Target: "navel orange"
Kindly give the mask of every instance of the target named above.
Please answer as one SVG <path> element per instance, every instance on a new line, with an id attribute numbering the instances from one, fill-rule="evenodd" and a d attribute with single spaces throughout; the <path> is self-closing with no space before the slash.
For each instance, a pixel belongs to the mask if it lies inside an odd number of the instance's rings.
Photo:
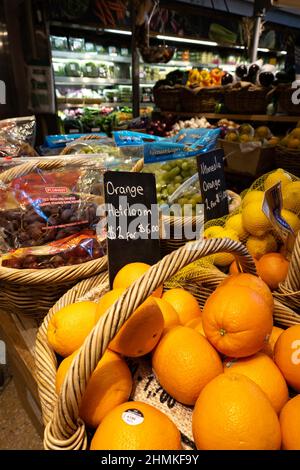
<path id="1" fill-rule="evenodd" d="M 168 331 L 172 327 L 180 325 L 180 320 L 178 315 L 176 311 L 172 306 L 172 305 L 163 299 L 155 298 L 156 302 L 157 302 L 163 316 L 164 320 L 164 333 Z"/>
<path id="2" fill-rule="evenodd" d="M 179 316 L 180 322 L 183 325 L 189 321 L 200 316 L 201 316 L 201 310 L 195 297 L 189 292 L 181 288 L 174 288 L 167 291 L 163 294 L 162 298 L 170 304 L 171 304 Z"/>
<path id="3" fill-rule="evenodd" d="M 254 275 L 246 273 L 240 273 L 234 275 L 228 276 L 219 286 L 219 287 L 231 285 L 234 286 L 242 286 L 247 287 L 255 291 L 263 298 L 273 312 L 274 305 L 274 301 L 272 293 L 266 283 L 260 278 Z"/>
<path id="4" fill-rule="evenodd" d="M 300 450 L 300 395 L 298 395 L 293 398 L 287 402 L 281 411 L 279 419 L 280 421 L 282 437 L 282 448 L 285 450 Z"/>
<path id="5" fill-rule="evenodd" d="M 276 342 L 279 337 L 284 330 L 282 328 L 275 326 L 274 325 L 270 336 L 268 340 L 261 351 L 263 352 L 273 359 L 274 350 Z"/>
<path id="6" fill-rule="evenodd" d="M 200 333 L 204 336 L 205 336 L 205 333 L 203 329 L 203 325 L 202 318 L 200 317 L 192 320 L 185 324 L 185 326 L 191 328 Z"/>
<path id="7" fill-rule="evenodd" d="M 80 347 L 95 325 L 97 321 L 97 304 L 93 302 L 87 301 L 85 302 L 80 302 L 68 305 L 54 314 L 48 324 L 47 338 L 50 345 L 54 350 L 57 353 L 66 358 Z"/>
<path id="8" fill-rule="evenodd" d="M 256 353 L 263 347 L 267 337 L 271 334 L 273 323 L 272 311 L 263 298 L 256 291 L 244 286 L 226 285 L 215 290 L 208 299 L 204 307 L 202 316 L 204 332 L 206 336 L 213 346 L 220 352 L 229 357 L 245 357 Z"/>
<path id="9" fill-rule="evenodd" d="M 92 374 L 87 384 L 80 407 L 79 414 L 88 426 L 95 428 L 100 424 L 106 414 L 118 405 L 127 401 L 130 395 L 132 387 L 132 380 L 130 371 L 125 361 L 114 352 L 107 350 L 99 362 L 96 368 Z M 56 388 L 58 394 L 66 374 L 72 362 L 78 351 L 75 351 L 72 355 L 63 360 L 57 371 L 56 382 Z"/>
<path id="10" fill-rule="evenodd" d="M 281 442 L 279 420 L 270 402 L 262 390 L 249 378 L 241 374 L 222 374 L 215 378 L 206 385 L 200 394 L 195 406 L 193 414 L 193 434 L 197 449 L 204 450 L 279 450 Z"/>
<path id="11" fill-rule="evenodd" d="M 280 253 L 268 253 L 260 258 L 257 264 L 257 270 L 258 274 L 265 283 L 273 290 L 277 289 L 280 283 L 286 279 L 289 267 L 289 263 L 284 256 Z"/>
<path id="12" fill-rule="evenodd" d="M 202 388 L 213 378 L 217 375 L 223 372 L 222 363 L 218 354 L 204 336 L 190 328 L 183 326 L 173 327 L 161 340 L 154 351 L 152 359 L 152 363 L 154 371 L 162 387 L 172 396 L 178 401 L 187 405 L 194 405 Z"/>
<path id="13" fill-rule="evenodd" d="M 260 352 L 252 356 L 246 358 L 232 359 L 227 359 L 224 363 L 224 373 L 237 373 L 245 375 L 252 380 L 265 392 L 277 414 L 288 400 L 288 388 L 285 380 L 279 369 L 269 356 Z"/>
<path id="14" fill-rule="evenodd" d="M 92 440 L 90 450 L 182 450 L 180 433 L 175 425 L 167 416 L 157 409 L 145 403 L 133 401 L 121 404 L 108 413 L 99 426 Z"/>
<path id="15" fill-rule="evenodd" d="M 117 274 L 113 282 L 113 289 L 122 288 L 127 288 L 148 271 L 151 266 L 145 263 L 137 262 L 133 262 L 135 263 L 130 263 L 124 266 Z M 161 286 L 153 292 L 152 295 L 160 298 L 162 295 L 163 287 Z"/>
<path id="16" fill-rule="evenodd" d="M 286 380 L 288 384 L 298 392 L 300 392 L 300 325 L 298 324 L 287 329 L 281 334 L 276 342 L 274 350 L 274 360 L 277 365 L 281 371 Z"/>

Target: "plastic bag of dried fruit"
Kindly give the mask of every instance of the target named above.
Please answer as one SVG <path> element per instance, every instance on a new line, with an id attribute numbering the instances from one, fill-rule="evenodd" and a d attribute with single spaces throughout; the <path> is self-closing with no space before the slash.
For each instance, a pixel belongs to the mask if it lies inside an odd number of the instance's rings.
<path id="1" fill-rule="evenodd" d="M 36 121 L 35 116 L 30 116 L 26 117 L 22 117 L 6 119 L 0 121 L 0 158 L 7 157 L 35 156 L 38 155 L 34 148 L 36 132 Z"/>
<path id="2" fill-rule="evenodd" d="M 45 269 L 80 264 L 102 257 L 105 253 L 106 248 L 104 244 L 99 242 L 95 234 L 92 230 L 87 230 L 60 240 L 55 241 L 43 246 L 37 246 L 26 248 L 20 248 L 2 256 L 0 262 L 3 267 L 19 269 Z"/>
<path id="3" fill-rule="evenodd" d="M 97 213 L 98 206 L 104 202 L 103 191 L 103 175 L 107 168 L 106 164 L 101 157 L 94 156 L 89 158 L 75 157 L 56 158 L 38 159 L 31 159 L 30 169 L 26 175 L 20 167 L 19 176 L 8 182 L 4 172 L 0 177 L 0 253 L 6 253 L 11 250 L 28 247 L 42 246 L 67 237 L 77 235 L 84 230 L 91 230 L 96 234 L 96 227 L 100 219 Z M 18 171 L 14 168 L 14 176 Z M 108 167 L 112 169 L 112 164 Z"/>

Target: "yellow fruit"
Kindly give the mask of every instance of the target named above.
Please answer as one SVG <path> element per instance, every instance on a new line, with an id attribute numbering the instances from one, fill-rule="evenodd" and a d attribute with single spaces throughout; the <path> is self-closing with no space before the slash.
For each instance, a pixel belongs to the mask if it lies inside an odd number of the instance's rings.
<path id="1" fill-rule="evenodd" d="M 97 322 L 97 303 L 87 301 L 69 305 L 56 312 L 51 319 L 48 326 L 47 336 L 49 344 L 54 350 L 57 353 L 64 357 L 71 355 L 75 351 L 80 348 L 86 338 L 94 327 Z"/>
<path id="2" fill-rule="evenodd" d="M 126 265 L 119 271 L 115 277 L 113 284 L 113 289 L 122 288 L 127 288 L 148 271 L 151 266 L 145 263 L 134 262 L 136 263 L 131 263 Z M 162 294 L 163 288 L 162 286 L 152 293 L 153 296 L 160 298 Z"/>
<path id="3" fill-rule="evenodd" d="M 262 210 L 262 204 L 259 202 L 249 202 L 243 210 L 242 213 L 243 226 L 250 234 L 254 236 L 261 237 L 265 235 L 271 228 L 271 224 L 270 222 Z"/>
<path id="4" fill-rule="evenodd" d="M 223 234 L 224 230 L 224 228 L 220 226 L 212 226 L 205 229 L 204 234 L 203 233 L 204 238 L 218 238 Z"/>
<path id="5" fill-rule="evenodd" d="M 231 373 L 229 374 L 222 374 L 212 380 L 202 391 L 196 403 L 193 414 L 193 436 L 198 450 L 280 450 L 281 436 L 278 418 L 270 402 L 260 387 L 244 375 Z"/>
<path id="6" fill-rule="evenodd" d="M 267 253 L 276 251 L 277 249 L 277 244 L 276 240 L 272 234 L 270 233 L 269 233 L 261 237 L 250 236 L 246 242 L 246 246 L 248 250 L 252 257 L 258 260 L 259 259 L 264 255 Z"/>
<path id="7" fill-rule="evenodd" d="M 176 311 L 172 305 L 168 302 L 163 299 L 161 299 L 155 298 L 156 302 L 157 302 L 163 316 L 164 320 L 164 332 L 173 327 L 176 326 L 180 325 L 180 319 Z"/>
<path id="8" fill-rule="evenodd" d="M 294 129 L 293 129 L 290 134 L 293 138 L 295 138 L 300 139 L 300 131 L 298 127 Z"/>
<path id="9" fill-rule="evenodd" d="M 179 402 L 188 405 L 194 405 L 201 391 L 206 384 L 216 376 L 223 372 L 222 363 L 218 354 L 204 336 L 188 327 L 179 326 L 172 329 L 162 338 L 154 352 L 152 360 L 153 368 L 159 382 L 164 389 Z"/>
<path id="10" fill-rule="evenodd" d="M 267 139 L 271 137 L 272 135 L 271 131 L 270 130 L 267 126 L 259 126 L 259 127 L 255 129 L 255 135 L 262 139 Z"/>
<path id="11" fill-rule="evenodd" d="M 291 149 L 296 149 L 300 148 L 300 139 L 292 137 L 290 137 L 288 142 L 287 147 Z"/>
<path id="12" fill-rule="evenodd" d="M 288 400 L 288 388 L 285 380 L 282 374 L 270 357 L 263 353 L 259 352 L 253 356 L 239 359 L 229 359 L 224 362 L 224 373 L 237 373 L 245 375 L 259 386 L 267 396 L 277 414 Z"/>
<path id="13" fill-rule="evenodd" d="M 164 292 L 162 299 L 166 302 L 170 304 L 176 312 L 179 318 L 180 323 L 183 325 L 189 321 L 195 318 L 199 318 L 202 312 L 196 299 L 191 293 L 181 288 L 174 288 Z"/>
<path id="14" fill-rule="evenodd" d="M 242 208 L 244 209 L 249 203 L 254 202 L 261 203 L 261 205 L 262 205 L 264 197 L 264 193 L 263 191 L 255 190 L 251 190 L 253 191 L 248 191 L 242 201 Z"/>
<path id="15" fill-rule="evenodd" d="M 243 214 L 239 213 L 228 218 L 225 224 L 225 229 L 230 229 L 237 233 L 239 240 L 243 241 L 247 238 L 248 234 L 244 228 L 242 220 L 242 215 Z"/>
<path id="16" fill-rule="evenodd" d="M 100 423 L 106 414 L 119 405 L 127 401 L 130 395 L 132 387 L 132 380 L 130 371 L 125 361 L 114 352 L 107 350 L 99 362 L 96 368 L 92 374 L 89 380 L 81 402 L 79 413 L 80 416 L 89 427 L 96 428 Z M 57 371 L 56 380 L 56 388 L 58 394 L 66 374 L 72 362 L 78 351 L 75 351 L 72 355 L 63 360 Z"/>
<path id="17" fill-rule="evenodd" d="M 277 170 L 268 175 L 268 176 L 265 181 L 264 185 L 265 189 L 266 190 L 278 183 L 281 182 L 281 186 L 282 188 L 292 181 L 290 175 L 286 173 L 283 169 L 277 169 Z"/>
<path id="18" fill-rule="evenodd" d="M 108 413 L 98 428 L 91 442 L 91 450 L 159 450 L 182 450 L 180 432 L 172 421 L 167 416 L 157 409 L 145 403 L 133 401 L 118 406 Z"/>
<path id="19" fill-rule="evenodd" d="M 300 431 L 299 433 L 300 425 L 300 395 L 297 395 L 286 403 L 281 412 L 280 417 L 280 421 L 282 437 L 282 450 L 300 450 Z"/>
<path id="20" fill-rule="evenodd" d="M 300 181 L 295 181 L 291 183 L 290 183 L 284 187 L 282 192 L 283 200 L 283 208 L 291 211 L 297 214 L 300 214 Z"/>
<path id="21" fill-rule="evenodd" d="M 298 216 L 294 213 L 288 210 L 284 209 L 282 209 L 281 215 L 284 220 L 288 223 L 293 230 L 296 235 L 300 229 L 300 220 Z"/>
<path id="22" fill-rule="evenodd" d="M 229 253 L 222 252 L 214 255 L 213 259 L 215 265 L 223 267 L 228 266 L 235 260 L 234 255 L 233 255 Z M 222 234 L 218 236 L 220 237 L 218 238 L 228 238 L 235 241 L 239 241 L 239 238 L 237 234 L 234 230 L 227 228 L 228 229 L 224 229 Z"/>

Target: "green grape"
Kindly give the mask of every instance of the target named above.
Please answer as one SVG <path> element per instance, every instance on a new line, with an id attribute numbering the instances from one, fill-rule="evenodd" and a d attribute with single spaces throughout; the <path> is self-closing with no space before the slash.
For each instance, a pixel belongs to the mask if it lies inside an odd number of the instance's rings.
<path id="1" fill-rule="evenodd" d="M 176 182 L 174 186 L 176 190 L 177 189 L 181 186 L 181 184 L 179 181 L 177 184 Z"/>
<path id="2" fill-rule="evenodd" d="M 171 169 L 172 168 L 170 163 L 167 163 L 163 164 L 161 168 L 166 171 L 170 171 Z"/>
<path id="3" fill-rule="evenodd" d="M 187 198 L 183 197 L 179 199 L 178 202 L 181 206 L 188 204 L 189 204 L 189 200 Z"/>
<path id="4" fill-rule="evenodd" d="M 191 203 L 193 207 L 196 206 L 197 203 L 195 199 L 193 198 L 190 199 L 190 205 Z"/>
<path id="5" fill-rule="evenodd" d="M 189 163 L 185 161 L 184 161 L 181 166 L 184 171 L 188 170 L 190 167 Z"/>
<path id="6" fill-rule="evenodd" d="M 168 190 L 168 195 L 174 194 L 173 193 L 175 190 L 175 186 L 173 185 L 169 185 Z"/>
<path id="7" fill-rule="evenodd" d="M 196 203 L 200 204 L 198 203 L 202 203 L 202 195 L 200 194 L 196 194 L 195 193 L 194 198 L 196 202 Z"/>
<path id="8" fill-rule="evenodd" d="M 171 170 L 169 174 L 171 178 L 174 178 L 180 174 L 180 168 L 177 166 L 175 167 Z"/>
<path id="9" fill-rule="evenodd" d="M 175 182 L 180 184 L 181 182 L 182 184 L 183 179 L 181 175 L 176 175 L 178 176 L 175 176 L 174 180 Z"/>

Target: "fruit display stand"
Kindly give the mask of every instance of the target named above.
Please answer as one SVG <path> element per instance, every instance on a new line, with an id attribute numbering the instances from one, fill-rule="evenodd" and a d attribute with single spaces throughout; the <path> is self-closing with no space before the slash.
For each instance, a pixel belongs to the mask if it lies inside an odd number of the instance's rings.
<path id="1" fill-rule="evenodd" d="M 154 290 L 163 284 L 168 288 L 168 280 L 184 267 L 197 260 L 221 252 L 231 253 L 235 255 L 244 272 L 256 273 L 255 264 L 243 244 L 228 239 L 212 239 L 192 242 L 167 256 L 151 268 L 128 288 L 124 293 L 100 318 L 80 349 L 66 375 L 60 394 L 57 395 L 55 386 L 57 365 L 57 359 L 47 340 L 47 329 L 52 317 L 64 306 L 69 305 L 70 299 L 67 294 L 50 310 L 38 332 L 36 344 L 36 362 L 38 383 L 45 427 L 44 442 L 45 449 L 60 450 L 83 450 L 89 448 L 89 437 L 84 422 L 78 417 L 78 411 L 87 382 L 110 342 L 126 321 Z M 183 443 L 184 448 L 193 448 L 191 429 L 191 409 L 173 400 L 172 408 L 154 392 L 159 386 L 153 376 L 150 391 L 149 384 L 143 390 L 144 378 L 141 365 L 137 379 L 141 386 L 135 384 L 134 389 L 138 393 L 133 398 L 156 406 L 172 419 L 179 429 L 187 438 Z M 181 286 L 189 290 L 195 295 L 202 306 L 226 275 L 211 265 L 204 266 L 185 279 Z M 300 317 L 292 310 L 275 300 L 274 318 L 277 323 L 284 326 L 300 323 Z M 107 281 L 105 281 L 79 300 L 89 299 L 98 302 L 103 294 L 110 289 Z M 290 284 L 289 275 L 293 277 L 293 273 L 297 266 L 292 266 L 287 280 Z M 298 261 L 295 257 L 291 264 Z"/>

